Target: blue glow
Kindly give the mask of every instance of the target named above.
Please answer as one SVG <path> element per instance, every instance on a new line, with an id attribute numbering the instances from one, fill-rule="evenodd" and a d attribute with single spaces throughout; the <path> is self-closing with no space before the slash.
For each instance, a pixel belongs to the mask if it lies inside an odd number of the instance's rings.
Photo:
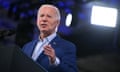
<path id="1" fill-rule="evenodd" d="M 78 13 L 78 18 L 83 19 L 85 19 L 85 15 L 82 13 Z"/>
<path id="2" fill-rule="evenodd" d="M 73 6 L 74 4 L 74 2 L 72 1 L 67 1 L 66 4 L 68 6 Z"/>
<path id="3" fill-rule="evenodd" d="M 58 4 L 59 7 L 64 7 L 65 6 L 63 2 L 61 1 L 59 1 Z"/>
<path id="4" fill-rule="evenodd" d="M 17 7 L 15 6 L 12 11 L 15 12 L 17 11 Z"/>
<path id="5" fill-rule="evenodd" d="M 2 4 L 5 9 L 8 10 L 9 8 L 9 2 L 5 1 L 2 3 Z"/>
<path id="6" fill-rule="evenodd" d="M 116 5 L 117 5 L 119 1 L 117 0 L 111 0 L 111 4 Z"/>
<path id="7" fill-rule="evenodd" d="M 20 18 L 23 18 L 28 16 L 24 13 L 21 13 L 20 16 Z"/>
<path id="8" fill-rule="evenodd" d="M 2 0 L 0 0 L 0 5 L 2 2 Z"/>
<path id="9" fill-rule="evenodd" d="M 34 14 L 32 10 L 28 11 L 29 16 L 30 15 L 33 15 Z"/>
<path id="10" fill-rule="evenodd" d="M 61 25 L 58 30 L 58 32 L 62 33 L 63 35 L 67 35 L 67 36 L 71 34 L 72 34 L 72 33 L 71 29 L 65 26 L 63 26 Z"/>
<path id="11" fill-rule="evenodd" d="M 65 11 L 67 13 L 71 13 L 71 10 L 68 8 L 66 8 Z"/>

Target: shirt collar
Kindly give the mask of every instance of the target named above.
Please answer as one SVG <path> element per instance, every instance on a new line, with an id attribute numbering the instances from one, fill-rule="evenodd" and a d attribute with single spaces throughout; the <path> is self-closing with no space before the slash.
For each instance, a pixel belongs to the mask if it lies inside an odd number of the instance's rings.
<path id="1" fill-rule="evenodd" d="M 43 39 L 43 41 L 46 40 L 49 42 L 55 38 L 56 36 L 56 32 L 53 33 L 47 37 Z M 40 36 L 39 39 L 41 42 Z"/>

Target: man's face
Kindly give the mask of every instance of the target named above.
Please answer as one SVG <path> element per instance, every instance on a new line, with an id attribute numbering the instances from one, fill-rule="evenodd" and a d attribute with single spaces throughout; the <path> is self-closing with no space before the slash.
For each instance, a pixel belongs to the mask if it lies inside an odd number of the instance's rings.
<path id="1" fill-rule="evenodd" d="M 38 13 L 37 20 L 37 25 L 41 33 L 42 31 L 43 33 L 46 32 L 53 33 L 58 25 L 59 23 L 56 13 L 56 10 L 54 8 L 48 7 L 44 7 L 40 8 L 40 9 Z"/>

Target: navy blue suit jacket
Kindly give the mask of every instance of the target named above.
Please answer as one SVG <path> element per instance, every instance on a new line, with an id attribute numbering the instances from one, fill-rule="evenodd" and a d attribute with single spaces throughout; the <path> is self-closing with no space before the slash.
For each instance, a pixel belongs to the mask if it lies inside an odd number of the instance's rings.
<path id="1" fill-rule="evenodd" d="M 48 56 L 47 56 L 43 53 L 38 57 L 37 62 L 38 64 L 42 66 L 49 72 L 77 72 L 76 57 L 76 48 L 74 44 L 61 38 L 60 36 L 56 36 L 50 43 L 51 45 L 55 50 L 56 55 L 60 60 L 60 64 L 58 66 L 54 66 L 49 63 L 49 61 Z M 38 40 L 36 40 L 38 39 L 34 40 L 28 43 L 23 47 L 23 50 L 30 58 L 35 47 Z"/>

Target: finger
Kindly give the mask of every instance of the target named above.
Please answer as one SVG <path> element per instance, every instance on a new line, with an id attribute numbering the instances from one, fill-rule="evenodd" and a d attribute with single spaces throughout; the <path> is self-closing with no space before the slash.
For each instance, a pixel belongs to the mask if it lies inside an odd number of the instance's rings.
<path id="1" fill-rule="evenodd" d="M 44 54 L 50 56 L 50 53 L 48 52 L 44 52 Z"/>
<path id="2" fill-rule="evenodd" d="M 45 47 L 44 50 L 45 53 L 50 53 L 48 54 L 52 53 L 52 49 L 48 47 Z"/>
<path id="3" fill-rule="evenodd" d="M 51 48 L 46 47 L 45 46 L 44 51 L 48 51 L 51 52 L 52 51 Z"/>
<path id="4" fill-rule="evenodd" d="M 44 48 L 44 51 L 47 52 L 51 52 L 53 50 L 50 48 L 46 48 L 48 47 Z"/>
<path id="5" fill-rule="evenodd" d="M 51 45 L 52 44 L 48 44 L 49 47 L 52 48 Z"/>
<path id="6" fill-rule="evenodd" d="M 53 50 L 49 48 L 45 48 L 44 51 L 45 54 L 47 55 L 51 55 L 51 57 L 54 53 L 54 51 Z"/>
<path id="7" fill-rule="evenodd" d="M 49 44 L 43 47 L 47 48 L 52 48 L 50 44 Z"/>
<path id="8" fill-rule="evenodd" d="M 46 45 L 44 48 L 44 50 L 53 51 L 53 47 L 52 49 L 51 45 Z"/>
<path id="9" fill-rule="evenodd" d="M 51 52 L 47 51 L 45 51 L 44 54 L 50 57 L 52 57 L 53 54 Z"/>
<path id="10" fill-rule="evenodd" d="M 54 50 L 51 46 L 50 43 L 48 46 L 47 44 L 44 48 L 44 54 L 50 57 L 54 57 L 55 55 L 54 54 Z"/>

